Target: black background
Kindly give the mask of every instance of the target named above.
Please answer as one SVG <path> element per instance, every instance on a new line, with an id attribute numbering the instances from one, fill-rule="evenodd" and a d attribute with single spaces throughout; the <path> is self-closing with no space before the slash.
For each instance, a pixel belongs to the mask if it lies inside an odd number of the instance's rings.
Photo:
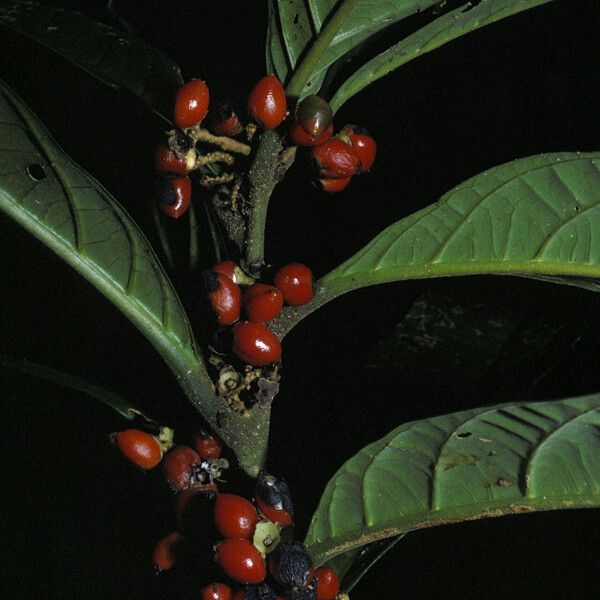
<path id="1" fill-rule="evenodd" d="M 600 299 L 588 291 L 518 279 L 488 277 L 403 283 L 362 290 L 336 300 L 301 323 L 285 340 L 283 389 L 274 406 L 268 468 L 289 480 L 297 508 L 297 537 L 302 537 L 325 484 L 344 460 L 400 422 L 502 401 L 555 398 L 600 390 L 597 366 Z M 595 2 L 557 1 L 477 31 L 405 66 L 346 103 L 335 121 L 363 123 L 379 142 L 379 156 L 371 174 L 355 180 L 344 194 L 326 196 L 315 192 L 298 162 L 272 198 L 266 256 L 271 263 L 306 262 L 321 276 L 357 250 L 385 226 L 431 202 L 459 182 L 495 164 L 544 151 L 598 150 L 600 139 L 600 9 Z M 2 538 L 5 595 L 14 598 L 198 598 L 201 586 L 219 575 L 210 558 L 210 517 L 201 532 L 195 561 L 156 578 L 149 565 L 154 542 L 172 529 L 171 495 L 157 473 L 141 474 L 125 463 L 107 443 L 107 435 L 125 423 L 103 406 L 69 392 L 0 371 L 3 413 L 4 511 L 7 529 Z M 173 424 L 182 437 L 198 420 L 161 360 L 138 331 L 94 289 L 6 217 L 0 216 L 2 351 L 78 373 L 119 392 L 162 422 Z M 352 598 L 597 598 L 600 590 L 598 533 L 600 511 L 566 511 L 455 525 L 410 534 L 353 590 Z M 153 187 L 149 153 L 163 126 L 132 99 L 85 78 L 75 68 L 32 48 L 17 36 L 1 31 L 0 74 L 26 100 L 69 154 L 108 188 L 153 237 L 146 206 Z M 117 7 L 142 38 L 165 51 L 181 68 L 184 78 L 203 77 L 213 93 L 241 100 L 264 71 L 265 5 L 257 2 L 116 2 Z M 536 355 L 501 357 L 478 383 L 461 386 L 459 375 L 429 368 L 427 352 L 405 369 L 365 369 L 380 341 L 388 339 L 412 303 L 426 292 L 437 298 L 448 293 L 461 305 L 481 304 L 513 321 L 517 338 L 532 322 L 555 324 L 559 334 L 546 336 Z M 102 2 L 56 2 L 103 19 Z M 198 313 L 199 291 L 184 287 L 180 292 L 192 316 Z M 244 491 L 246 483 L 232 472 L 224 490 Z"/>

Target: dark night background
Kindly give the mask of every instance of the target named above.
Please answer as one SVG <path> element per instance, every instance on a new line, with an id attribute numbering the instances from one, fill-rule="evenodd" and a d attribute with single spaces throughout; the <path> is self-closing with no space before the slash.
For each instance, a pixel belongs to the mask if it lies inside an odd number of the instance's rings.
<path id="1" fill-rule="evenodd" d="M 502 401 L 556 398 L 600 391 L 598 367 L 600 298 L 589 291 L 513 278 L 480 278 L 408 282 L 362 290 L 337 299 L 301 323 L 284 342 L 283 390 L 274 405 L 268 468 L 289 480 L 297 508 L 297 537 L 302 537 L 325 484 L 342 462 L 401 422 Z M 597 3 L 562 0 L 551 3 L 470 34 L 399 69 L 344 105 L 335 123 L 363 123 L 379 142 L 379 156 L 371 174 L 354 180 L 346 193 L 329 197 L 316 192 L 298 163 L 275 193 L 271 206 L 267 258 L 274 264 L 299 261 L 311 265 L 317 275 L 325 274 L 392 222 L 432 202 L 456 184 L 496 163 L 547 151 L 600 149 L 600 8 Z M 141 474 L 124 462 L 107 442 L 107 434 L 126 425 L 115 412 L 76 394 L 0 370 L 3 417 L 3 597 L 79 599 L 198 598 L 200 588 L 219 575 L 208 554 L 213 537 L 208 525 L 200 534 L 196 563 L 155 578 L 148 558 L 156 541 L 174 528 L 170 494 L 158 473 Z M 162 361 L 142 335 L 94 289 L 6 217 L 0 216 L 2 351 L 77 373 L 125 395 L 159 421 L 174 425 L 182 437 L 198 419 Z M 600 590 L 598 530 L 600 510 L 529 515 L 436 528 L 408 535 L 352 592 L 353 599 L 398 598 L 597 598 Z M 112 192 L 152 237 L 146 204 L 153 187 L 149 153 L 163 125 L 132 99 L 85 77 L 76 69 L 2 30 L 0 34 L 0 75 L 25 99 L 68 153 Z M 214 1 L 115 2 L 140 36 L 167 53 L 181 67 L 184 78 L 205 78 L 213 93 L 241 100 L 264 71 L 266 3 Z M 459 305 L 465 312 L 456 337 L 429 351 L 414 341 L 400 345 L 397 332 L 411 333 L 410 325 L 396 326 L 417 300 L 433 309 Z M 503 323 L 498 339 L 474 342 L 470 334 L 483 318 Z M 101 2 L 55 2 L 104 19 Z M 200 293 L 182 288 L 181 295 L 194 316 Z M 245 488 L 233 473 L 223 489 L 234 492 Z"/>

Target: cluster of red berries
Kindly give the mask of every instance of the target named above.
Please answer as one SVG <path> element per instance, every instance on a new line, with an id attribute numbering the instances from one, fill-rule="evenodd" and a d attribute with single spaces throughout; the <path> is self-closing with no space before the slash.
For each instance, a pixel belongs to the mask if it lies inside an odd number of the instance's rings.
<path id="1" fill-rule="evenodd" d="M 201 593 L 204 600 L 334 600 L 339 592 L 339 582 L 335 571 L 324 567 L 314 569 L 306 548 L 298 541 L 281 541 L 281 532 L 293 525 L 294 512 L 292 500 L 287 483 L 262 470 L 257 479 L 253 503 L 239 495 L 220 493 L 215 481 L 228 465 L 226 460 L 221 458 L 222 444 L 218 438 L 201 430 L 194 435 L 193 447 L 182 445 L 173 447 L 173 430 L 162 426 L 157 436 L 135 428 L 111 434 L 111 438 L 125 457 L 144 470 L 152 469 L 162 461 L 163 473 L 172 490 L 177 492 L 175 509 L 179 530 L 171 532 L 156 543 L 152 558 L 157 573 L 175 567 L 187 537 L 180 531 L 185 530 L 186 516 L 195 498 L 214 498 L 213 519 L 217 531 L 224 539 L 215 545 L 215 560 L 229 579 L 244 586 L 235 593 L 228 583 L 214 582 L 204 587 Z M 277 595 L 276 588 L 284 595 Z"/>
<path id="2" fill-rule="evenodd" d="M 318 171 L 315 184 L 325 191 L 333 193 L 345 189 L 353 175 L 369 171 L 375 159 L 377 149 L 375 141 L 364 128 L 349 124 L 333 137 L 332 110 L 327 102 L 319 96 L 311 95 L 297 103 L 291 123 L 287 129 L 287 139 L 289 144 L 312 148 L 312 158 Z M 177 218 L 186 212 L 190 203 L 192 188 L 189 173 L 211 160 L 198 161 L 198 154 L 195 145 L 198 140 L 186 134 L 193 128 L 197 128 L 208 114 L 210 99 L 209 89 L 204 81 L 196 79 L 183 84 L 177 92 L 174 104 L 174 123 L 179 129 L 178 134 L 170 137 L 169 144 L 161 144 L 155 151 L 154 162 L 156 170 L 162 178 L 159 195 L 161 210 L 170 217 Z M 282 83 L 273 75 L 267 75 L 258 81 L 247 98 L 247 114 L 252 121 L 264 130 L 273 130 L 280 126 L 288 115 L 288 103 Z M 210 115 L 208 128 L 214 135 L 234 138 L 245 131 L 251 139 L 255 125 L 244 126 L 240 118 L 227 101 L 217 105 Z M 217 152 L 213 158 L 216 162 L 229 159 Z"/>
<path id="3" fill-rule="evenodd" d="M 292 263 L 282 267 L 276 273 L 272 284 L 257 282 L 248 275 L 233 261 L 227 260 L 214 265 L 211 270 L 204 272 L 204 282 L 208 300 L 216 317 L 217 323 L 222 326 L 233 326 L 233 352 L 243 363 L 255 366 L 263 366 L 281 360 L 281 345 L 279 339 L 269 329 L 266 324 L 277 316 L 285 303 L 292 306 L 298 306 L 308 303 L 314 295 L 312 271 L 306 266 L 299 263 Z M 242 316 L 246 319 L 239 321 Z"/>
<path id="4" fill-rule="evenodd" d="M 210 98 L 209 88 L 203 80 L 191 80 L 180 87 L 176 94 L 174 105 L 174 123 L 180 130 L 179 135 L 172 136 L 168 144 L 162 144 L 156 149 L 154 157 L 155 169 L 162 178 L 159 194 L 159 206 L 164 213 L 173 218 L 178 218 L 186 212 L 190 204 L 192 188 L 189 173 L 206 162 L 198 162 L 194 139 L 185 133 L 200 125 L 208 113 Z M 275 76 L 267 76 L 259 81 L 249 95 L 247 111 L 250 118 L 264 129 L 269 130 L 278 126 L 288 113 L 285 93 L 281 84 Z M 218 105 L 211 116 L 208 128 L 214 135 L 234 138 L 246 130 L 251 138 L 253 127 L 245 128 L 239 117 L 233 110 L 227 101 Z M 225 159 L 222 155 L 215 157 L 215 162 Z"/>
<path id="5" fill-rule="evenodd" d="M 238 495 L 221 493 L 217 495 L 214 505 L 213 516 L 216 529 L 225 539 L 215 544 L 215 560 L 231 580 L 244 586 L 236 592 L 226 583 L 214 582 L 204 587 L 202 593 L 202 600 L 309 600 L 334 600 L 339 592 L 339 582 L 335 572 L 327 568 L 314 569 L 309 555 L 302 543 L 294 541 L 281 542 L 279 532 L 293 524 L 293 505 L 287 484 L 263 470 L 259 474 L 255 491 L 255 504 Z"/>
<path id="6" fill-rule="evenodd" d="M 376 142 L 363 127 L 352 124 L 345 125 L 338 134 L 332 137 L 333 131 L 332 111 L 328 103 L 319 96 L 312 95 L 306 97 L 296 105 L 295 118 L 288 132 L 288 140 L 295 145 L 312 148 L 311 157 L 318 171 L 318 175 L 314 182 L 317 187 L 329 193 L 339 192 L 347 187 L 353 175 L 368 172 L 374 163 L 377 150 Z"/>

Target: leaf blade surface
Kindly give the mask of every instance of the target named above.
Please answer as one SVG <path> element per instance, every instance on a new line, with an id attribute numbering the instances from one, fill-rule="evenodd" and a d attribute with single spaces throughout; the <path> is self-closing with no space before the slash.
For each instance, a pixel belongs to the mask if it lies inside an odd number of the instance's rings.
<path id="1" fill-rule="evenodd" d="M 376 540 L 403 534 L 411 530 L 467 520 L 543 510 L 600 506 L 600 394 L 558 401 L 519 403 L 470 410 L 402 425 L 361 451 L 343 465 L 329 482 L 314 516 L 305 542 L 317 564 Z"/>

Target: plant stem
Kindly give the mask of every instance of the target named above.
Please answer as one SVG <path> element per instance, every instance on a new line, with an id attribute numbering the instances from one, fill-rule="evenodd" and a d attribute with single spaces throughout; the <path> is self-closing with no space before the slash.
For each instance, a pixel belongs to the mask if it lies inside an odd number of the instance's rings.
<path id="1" fill-rule="evenodd" d="M 295 70 L 290 80 L 286 89 L 287 94 L 293 98 L 299 98 L 307 82 L 311 76 L 317 64 L 330 45 L 335 36 L 359 0 L 344 0 L 319 33 L 313 44 L 299 65 Z"/>
<path id="2" fill-rule="evenodd" d="M 250 195 L 249 199 L 250 209 L 245 239 L 245 262 L 252 274 L 259 272 L 264 262 L 264 242 L 267 213 L 270 196 L 279 179 L 278 175 L 279 153 L 281 146 L 281 140 L 279 134 L 274 131 L 265 131 L 260 141 L 255 159 L 249 173 L 248 179 L 250 184 Z"/>
<path id="3" fill-rule="evenodd" d="M 314 296 L 309 303 L 301 306 L 290 306 L 283 309 L 278 316 L 269 323 L 269 328 L 279 339 L 283 339 L 288 332 L 299 322 L 307 316 L 337 296 L 331 289 L 325 286 L 319 281 L 316 284 L 316 290 Z"/>
<path id="4" fill-rule="evenodd" d="M 198 237 L 199 225 L 196 213 L 195 205 L 192 202 L 188 210 L 189 214 L 189 268 L 191 275 L 195 274 L 198 268 L 199 260 L 199 248 Z"/>

